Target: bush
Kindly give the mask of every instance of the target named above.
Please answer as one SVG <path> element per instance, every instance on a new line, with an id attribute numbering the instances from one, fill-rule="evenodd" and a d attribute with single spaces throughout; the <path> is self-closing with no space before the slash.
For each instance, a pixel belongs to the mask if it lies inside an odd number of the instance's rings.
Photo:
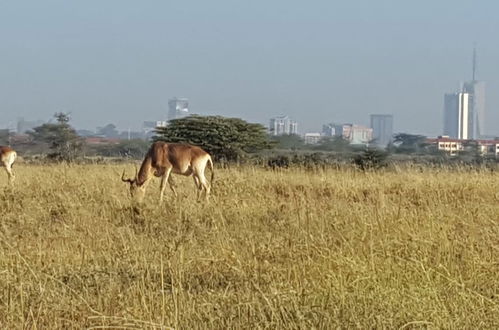
<path id="1" fill-rule="evenodd" d="M 362 153 L 357 155 L 354 159 L 354 164 L 359 168 L 364 171 L 372 169 L 378 169 L 387 166 L 387 161 L 388 153 L 384 151 L 377 149 L 367 149 Z"/>

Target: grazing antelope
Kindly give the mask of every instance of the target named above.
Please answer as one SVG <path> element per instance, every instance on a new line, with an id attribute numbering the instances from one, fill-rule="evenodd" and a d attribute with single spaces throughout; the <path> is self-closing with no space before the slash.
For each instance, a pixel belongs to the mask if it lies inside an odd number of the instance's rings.
<path id="1" fill-rule="evenodd" d="M 17 153 L 11 148 L 6 146 L 0 146 L 0 166 L 4 166 L 8 175 L 9 183 L 13 182 L 15 177 L 12 168 L 13 164 L 15 161 L 17 157 Z"/>
<path id="2" fill-rule="evenodd" d="M 177 196 L 171 173 L 180 174 L 186 176 L 193 176 L 196 187 L 198 191 L 197 196 L 199 200 L 203 191 L 207 200 L 214 178 L 214 172 L 212 158 L 208 153 L 199 147 L 187 144 L 168 143 L 159 141 L 153 143 L 146 155 L 139 170 L 136 174 L 134 179 L 125 179 L 125 170 L 122 175 L 122 181 L 130 183 L 130 190 L 132 197 L 141 202 L 145 194 L 146 187 L 152 176 L 161 177 L 160 192 L 160 201 L 162 201 L 166 183 L 168 183 L 174 195 Z M 210 183 L 207 182 L 204 172 L 207 165 L 208 164 L 212 173 Z"/>

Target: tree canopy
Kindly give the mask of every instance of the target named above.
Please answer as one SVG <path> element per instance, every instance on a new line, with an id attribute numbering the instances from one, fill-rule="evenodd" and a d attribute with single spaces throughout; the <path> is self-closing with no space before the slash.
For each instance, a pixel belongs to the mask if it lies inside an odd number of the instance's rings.
<path id="1" fill-rule="evenodd" d="M 349 151 L 351 148 L 350 142 L 342 137 L 340 136 L 330 136 L 332 137 L 326 136 L 328 137 L 323 137 L 315 147 L 314 149 L 324 151 L 331 151 L 342 152 Z"/>
<path id="2" fill-rule="evenodd" d="M 113 124 L 107 124 L 106 126 L 97 128 L 97 135 L 99 135 L 111 138 L 115 138 L 119 136 L 119 132 L 117 130 L 115 125 Z"/>
<path id="3" fill-rule="evenodd" d="M 279 149 L 292 149 L 290 150 L 302 149 L 305 145 L 304 141 L 299 135 L 293 134 L 285 134 L 283 135 L 274 136 L 270 139 L 275 143 L 275 147 Z"/>
<path id="4" fill-rule="evenodd" d="M 161 140 L 169 142 L 187 143 L 199 146 L 211 154 L 217 159 L 223 159 L 231 161 L 239 159 L 247 153 L 260 151 L 260 150 L 272 148 L 272 144 L 263 125 L 254 123 L 250 123 L 238 118 L 228 118 L 220 116 L 204 116 L 193 115 L 183 118 L 171 120 L 167 127 L 157 128 L 154 140 Z"/>
<path id="5" fill-rule="evenodd" d="M 420 152 L 422 150 L 426 147 L 426 137 L 422 135 L 409 134 L 405 133 L 399 133 L 394 135 L 393 143 L 396 147 L 397 152 L 406 153 Z"/>
<path id="6" fill-rule="evenodd" d="M 32 136 L 35 141 L 43 142 L 48 144 L 51 151 L 48 155 L 49 158 L 59 161 L 73 161 L 79 156 L 83 148 L 83 142 L 74 129 L 69 124 L 69 115 L 65 113 L 60 112 L 53 115 L 56 119 L 57 123 L 46 123 L 33 129 L 33 131 L 27 132 Z"/>

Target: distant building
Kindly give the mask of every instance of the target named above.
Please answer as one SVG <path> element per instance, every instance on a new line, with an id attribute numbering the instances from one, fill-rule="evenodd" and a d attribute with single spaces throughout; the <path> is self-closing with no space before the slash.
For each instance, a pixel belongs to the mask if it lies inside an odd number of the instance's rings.
<path id="1" fill-rule="evenodd" d="M 142 131 L 143 137 L 147 138 L 153 136 L 157 127 L 158 128 L 166 127 L 168 123 L 167 121 L 144 121 L 142 127 Z"/>
<path id="2" fill-rule="evenodd" d="M 297 122 L 292 120 L 287 116 L 282 116 L 278 117 L 272 118 L 271 117 L 269 127 L 269 134 L 273 136 L 284 135 L 294 134 L 298 134 L 298 126 Z"/>
<path id="3" fill-rule="evenodd" d="M 448 135 L 452 138 L 463 139 L 471 139 L 475 140 L 482 139 L 486 136 L 485 125 L 485 82 L 476 80 L 477 63 L 476 48 L 473 48 L 473 63 L 471 80 L 463 83 L 459 91 L 455 93 L 445 95 L 444 116 L 444 135 Z"/>
<path id="4" fill-rule="evenodd" d="M 462 92 L 455 92 L 457 93 L 445 94 L 444 105 L 444 135 L 454 139 L 470 139 L 471 137 L 470 133 L 473 129 L 472 125 L 472 121 L 470 121 L 470 94 Z"/>
<path id="5" fill-rule="evenodd" d="M 486 134 L 485 129 L 485 82 L 473 80 L 463 83 L 462 91 L 469 94 L 469 138 L 474 139 L 480 139 Z"/>
<path id="6" fill-rule="evenodd" d="M 349 139 L 351 144 L 369 144 L 373 137 L 373 130 L 370 128 L 364 126 L 358 125 L 352 125 L 350 131 L 350 136 L 347 138 Z"/>
<path id="7" fill-rule="evenodd" d="M 322 130 L 322 135 L 325 136 L 331 137 L 332 136 L 336 136 L 336 131 L 339 127 L 339 125 L 331 124 L 324 124 Z"/>
<path id="8" fill-rule="evenodd" d="M 322 137 L 323 137 L 321 133 L 306 133 L 305 132 L 304 139 L 305 144 L 318 144 Z"/>
<path id="9" fill-rule="evenodd" d="M 372 114 L 370 117 L 370 126 L 372 130 L 372 137 L 374 140 L 374 144 L 381 147 L 385 147 L 392 141 L 393 133 L 393 115 L 383 114 Z"/>
<path id="10" fill-rule="evenodd" d="M 171 120 L 180 118 L 185 117 L 189 115 L 189 103 L 188 99 L 184 98 L 174 98 L 169 100 L 168 104 L 169 108 L 168 115 L 168 120 Z"/>
<path id="11" fill-rule="evenodd" d="M 467 148 L 475 148 L 482 155 L 489 155 L 499 157 L 499 140 L 485 140 L 481 139 L 475 140 L 455 139 L 448 136 L 439 136 L 438 138 L 432 139 L 427 139 L 426 142 L 431 145 L 434 145 L 437 150 L 445 152 L 452 156 L 456 156 L 460 152 L 464 151 Z"/>
<path id="12" fill-rule="evenodd" d="M 336 136 L 341 137 L 348 141 L 352 144 L 368 144 L 372 140 L 373 136 L 373 129 L 361 125 L 347 124 L 335 124 L 331 124 L 323 125 L 323 136 Z"/>
<path id="13" fill-rule="evenodd" d="M 144 121 L 143 123 L 143 127 L 142 127 L 144 132 L 147 133 L 154 130 L 159 127 L 166 127 L 167 125 L 167 121 Z"/>

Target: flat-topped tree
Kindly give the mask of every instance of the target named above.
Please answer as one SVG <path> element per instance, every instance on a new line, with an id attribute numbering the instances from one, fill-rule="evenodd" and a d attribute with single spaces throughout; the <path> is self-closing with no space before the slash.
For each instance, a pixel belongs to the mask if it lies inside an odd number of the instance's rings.
<path id="1" fill-rule="evenodd" d="M 176 143 L 186 143 L 199 146 L 215 157 L 215 159 L 223 159 L 229 161 L 238 161 L 244 154 L 272 148 L 273 144 L 271 142 L 264 126 L 256 123 L 250 123 L 238 118 L 228 118 L 220 116 L 204 116 L 192 115 L 192 116 L 171 120 L 167 127 L 157 128 L 154 140 L 158 140 Z"/>

